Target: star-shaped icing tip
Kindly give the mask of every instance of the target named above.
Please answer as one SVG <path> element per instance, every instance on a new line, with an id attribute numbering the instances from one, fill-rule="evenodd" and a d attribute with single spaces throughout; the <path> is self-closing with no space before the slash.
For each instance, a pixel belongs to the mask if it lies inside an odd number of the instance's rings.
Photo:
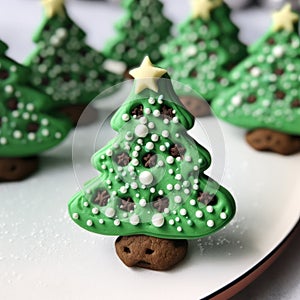
<path id="1" fill-rule="evenodd" d="M 41 0 L 43 6 L 44 6 L 47 17 L 51 18 L 52 17 L 56 15 L 61 15 L 62 17 L 65 13 L 64 4 L 64 0 Z"/>
<path id="2" fill-rule="evenodd" d="M 222 4 L 223 0 L 214 1 L 208 0 L 191 0 L 192 13 L 192 17 L 195 19 L 196 18 L 200 18 L 206 21 L 210 20 L 211 14 L 212 11 L 216 8 Z"/>
<path id="3" fill-rule="evenodd" d="M 289 4 L 285 4 L 281 10 L 273 13 L 273 26 L 272 30 L 276 32 L 281 30 L 285 30 L 289 32 L 293 32 L 294 30 L 294 25 L 299 19 L 299 18 L 298 14 L 294 13 L 292 10 L 291 4 L 287 3 Z"/>
<path id="4" fill-rule="evenodd" d="M 130 75 L 135 79 L 136 83 L 135 90 L 136 94 L 137 94 L 148 88 L 149 89 L 158 92 L 158 87 L 157 83 L 158 79 L 162 77 L 163 75 L 167 73 L 167 70 L 161 68 L 155 67 L 153 65 L 148 56 L 146 56 L 143 61 L 140 67 L 134 69 L 129 72 Z"/>

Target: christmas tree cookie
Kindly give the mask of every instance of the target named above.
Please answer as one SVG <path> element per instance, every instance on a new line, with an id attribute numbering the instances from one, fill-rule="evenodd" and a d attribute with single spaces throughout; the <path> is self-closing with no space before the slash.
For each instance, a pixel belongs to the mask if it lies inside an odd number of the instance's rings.
<path id="1" fill-rule="evenodd" d="M 230 18 L 231 9 L 221 0 L 192 0 L 192 15 L 179 26 L 179 33 L 173 40 L 162 48 L 164 59 L 160 65 L 169 69 L 173 79 L 188 86 L 186 88 L 176 89 L 182 102 L 194 116 L 202 116 L 210 113 L 209 106 L 206 101 L 210 102 L 222 89 L 228 85 L 227 77 L 230 70 L 246 56 L 246 47 L 238 39 L 239 30 L 233 23 Z"/>
<path id="2" fill-rule="evenodd" d="M 123 0 L 122 5 L 125 11 L 125 15 L 115 26 L 117 33 L 116 37 L 108 41 L 103 51 L 111 59 L 125 63 L 127 69 L 125 73 L 125 77 L 129 77 L 128 70 L 139 65 L 146 53 L 151 57 L 154 63 L 159 62 L 162 58 L 160 50 L 160 46 L 169 39 L 172 25 L 171 21 L 166 18 L 163 14 L 163 4 L 158 0 Z"/>
<path id="3" fill-rule="evenodd" d="M 38 165 L 37 155 L 42 152 L 55 146 L 61 142 L 70 130 L 70 126 L 69 122 L 47 114 L 52 109 L 51 100 L 48 96 L 34 89 L 28 81 L 31 75 L 29 70 L 6 56 L 7 45 L 0 40 L 0 181 L 10 181 L 19 180 L 25 178 L 37 169 Z"/>
<path id="4" fill-rule="evenodd" d="M 133 88 L 128 98 L 111 119 L 111 127 L 118 132 L 117 136 L 93 156 L 92 163 L 101 175 L 85 183 L 83 190 L 74 195 L 69 204 L 69 213 L 73 220 L 80 226 L 90 231 L 105 235 L 120 235 L 116 242 L 116 250 L 119 256 L 126 265 L 161 270 L 170 268 L 186 256 L 187 239 L 199 238 L 213 233 L 222 228 L 231 220 L 235 212 L 235 203 L 230 193 L 204 174 L 211 162 L 210 154 L 186 132 L 193 127 L 194 117 L 183 107 L 174 91 L 166 70 L 153 66 L 147 56 L 140 67 L 129 72 L 135 79 Z"/>
<path id="5" fill-rule="evenodd" d="M 85 41 L 85 34 L 81 28 L 77 26 L 69 16 L 64 5 L 64 0 L 43 0 L 44 12 L 44 16 L 41 24 L 34 37 L 34 41 L 37 45 L 36 49 L 28 58 L 25 63 L 29 66 L 32 72 L 31 80 L 32 84 L 51 97 L 56 107 L 62 112 L 70 117 L 72 121 L 76 124 L 82 112 L 90 101 L 104 90 L 116 84 L 120 80 L 120 76 L 109 72 L 104 69 L 103 65 L 105 61 L 105 57 L 100 53 L 91 48 Z"/>
<path id="6" fill-rule="evenodd" d="M 273 14 L 273 24 L 268 32 L 250 48 L 250 55 L 233 70 L 230 75 L 232 86 L 221 93 L 213 103 L 213 110 L 218 117 L 235 125 L 251 130 L 247 135 L 247 140 L 255 149 L 275 152 L 287 155 L 300 151 L 300 91 L 299 87 L 300 61 L 300 42 L 298 26 L 299 17 L 296 13 L 292 12 L 290 4 L 286 4 L 281 10 Z"/>

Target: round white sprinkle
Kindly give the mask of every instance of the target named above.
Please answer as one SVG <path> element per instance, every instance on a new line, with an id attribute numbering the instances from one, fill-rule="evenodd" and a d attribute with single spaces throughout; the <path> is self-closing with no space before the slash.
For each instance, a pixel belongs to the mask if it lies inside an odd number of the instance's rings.
<path id="1" fill-rule="evenodd" d="M 150 105 L 151 103 L 151 105 L 155 104 L 155 99 L 151 97 L 150 97 L 148 101 Z"/>
<path id="2" fill-rule="evenodd" d="M 242 103 L 242 97 L 240 95 L 236 95 L 231 99 L 231 103 L 235 106 L 240 106 Z"/>
<path id="3" fill-rule="evenodd" d="M 227 214 L 224 212 L 223 211 L 220 215 L 220 218 L 224 220 L 227 218 Z"/>
<path id="4" fill-rule="evenodd" d="M 179 191 L 181 189 L 181 185 L 177 183 L 177 185 L 176 183 L 174 187 L 175 189 L 175 190 Z"/>
<path id="5" fill-rule="evenodd" d="M 114 224 L 115 226 L 119 226 L 121 222 L 119 221 L 121 220 L 118 219 L 114 220 Z"/>
<path id="6" fill-rule="evenodd" d="M 147 203 L 145 199 L 141 199 L 139 202 L 139 203 L 141 207 L 145 207 Z"/>
<path id="7" fill-rule="evenodd" d="M 146 145 L 146 149 L 151 150 L 154 148 L 154 144 L 152 142 L 148 142 Z"/>
<path id="8" fill-rule="evenodd" d="M 146 117 L 141 117 L 139 120 L 140 123 L 143 124 L 147 124 L 147 120 L 148 121 Z"/>
<path id="9" fill-rule="evenodd" d="M 86 225 L 90 227 L 93 225 L 93 221 L 91 220 L 87 220 Z"/>
<path id="10" fill-rule="evenodd" d="M 92 211 L 93 214 L 96 215 L 99 213 L 99 209 L 97 208 L 93 208 Z"/>
<path id="11" fill-rule="evenodd" d="M 79 219 L 79 214 L 77 213 L 73 213 L 73 216 L 72 214 L 73 219 L 77 219 L 75 220 Z"/>
<path id="12" fill-rule="evenodd" d="M 128 190 L 126 186 L 122 186 L 120 189 L 120 192 L 123 194 L 127 193 L 127 189 Z"/>
<path id="13" fill-rule="evenodd" d="M 130 223 L 135 226 L 139 224 L 140 222 L 139 216 L 135 214 L 131 216 L 130 219 Z"/>
<path id="14" fill-rule="evenodd" d="M 13 133 L 14 138 L 19 139 L 22 137 L 22 132 L 18 130 L 15 130 Z"/>
<path id="15" fill-rule="evenodd" d="M 210 205 L 206 207 L 206 210 L 208 213 L 212 213 L 214 210 L 214 208 Z"/>
<path id="16" fill-rule="evenodd" d="M 137 145 L 136 147 L 135 145 L 135 150 L 138 151 L 142 150 L 141 149 L 141 146 Z"/>
<path id="17" fill-rule="evenodd" d="M 138 188 L 138 184 L 136 182 L 132 182 L 131 185 L 132 190 L 133 189 L 137 189 Z"/>
<path id="18" fill-rule="evenodd" d="M 163 215 L 159 213 L 155 214 L 152 217 L 152 224 L 156 227 L 162 227 L 164 223 L 165 220 Z"/>
<path id="19" fill-rule="evenodd" d="M 168 173 L 171 175 L 175 172 L 171 169 L 169 169 Z"/>
<path id="20" fill-rule="evenodd" d="M 169 131 L 165 130 L 162 131 L 162 136 L 166 138 L 169 137 Z"/>
<path id="21" fill-rule="evenodd" d="M 139 175 L 139 179 L 142 184 L 148 185 L 152 183 L 154 178 L 153 177 L 152 173 L 148 171 L 144 171 Z"/>
<path id="22" fill-rule="evenodd" d="M 163 167 L 164 166 L 164 162 L 160 160 L 160 161 L 157 162 L 157 164 L 159 167 Z"/>
<path id="23" fill-rule="evenodd" d="M 99 219 L 99 223 L 102 224 L 104 224 L 104 220 L 103 219 Z"/>
<path id="24" fill-rule="evenodd" d="M 160 115 L 160 111 L 159 110 L 155 110 L 154 109 L 153 114 L 155 117 L 159 117 Z"/>
<path id="25" fill-rule="evenodd" d="M 132 159 L 131 163 L 133 164 L 131 165 L 138 166 L 139 165 L 139 161 L 136 159 Z"/>
<path id="26" fill-rule="evenodd" d="M 123 114 L 122 116 L 122 120 L 126 122 L 130 119 L 129 115 L 127 114 Z"/>
<path id="27" fill-rule="evenodd" d="M 133 157 L 138 157 L 139 155 L 138 151 L 133 151 L 132 154 Z"/>
<path id="28" fill-rule="evenodd" d="M 55 135 L 56 140 L 57 139 L 61 139 L 62 138 L 62 134 L 60 132 L 56 132 Z"/>
<path id="29" fill-rule="evenodd" d="M 145 114 L 149 114 L 147 115 L 151 114 L 151 109 L 149 108 L 145 108 L 144 110 Z"/>
<path id="30" fill-rule="evenodd" d="M 174 117 L 173 120 L 173 121 L 176 125 L 179 121 L 178 117 Z"/>
<path id="31" fill-rule="evenodd" d="M 150 129 L 154 129 L 155 128 L 155 124 L 153 122 L 149 122 L 148 126 Z"/>
<path id="32" fill-rule="evenodd" d="M 176 174 L 175 179 L 177 180 L 181 180 L 182 179 L 182 175 L 180 174 Z"/>
<path id="33" fill-rule="evenodd" d="M 190 205 L 194 206 L 195 204 L 196 206 L 196 200 L 192 199 L 190 201 Z"/>
<path id="34" fill-rule="evenodd" d="M 182 208 L 181 210 L 180 208 L 180 215 L 185 216 L 187 213 L 186 209 Z"/>
<path id="35" fill-rule="evenodd" d="M 153 134 L 151 137 L 151 139 L 153 142 L 157 142 L 159 140 L 159 136 L 157 134 Z"/>
<path id="36" fill-rule="evenodd" d="M 113 218 L 115 214 L 115 209 L 110 207 L 108 207 L 105 212 L 105 215 L 110 218 Z"/>
<path id="37" fill-rule="evenodd" d="M 148 130 L 147 126 L 143 125 L 144 124 L 140 124 L 136 126 L 135 130 L 135 134 L 139 137 L 146 137 L 149 131 Z"/>
<path id="38" fill-rule="evenodd" d="M 185 156 L 185 160 L 188 162 L 191 162 L 192 160 L 191 156 Z"/>
<path id="39" fill-rule="evenodd" d="M 181 197 L 177 195 L 177 196 L 174 197 L 175 204 L 176 202 L 177 204 L 181 203 L 182 199 Z"/>
<path id="40" fill-rule="evenodd" d="M 160 151 L 164 152 L 166 149 L 167 148 L 163 145 L 162 145 L 159 147 Z"/>
<path id="41" fill-rule="evenodd" d="M 170 219 L 169 222 L 170 225 L 174 225 L 175 223 L 176 222 L 172 219 Z"/>
<path id="42" fill-rule="evenodd" d="M 88 205 L 90 204 L 86 201 L 82 204 L 86 207 L 90 206 Z"/>
<path id="43" fill-rule="evenodd" d="M 171 191 L 172 189 L 173 191 L 173 185 L 172 184 L 168 184 L 167 186 L 167 190 Z"/>
<path id="44" fill-rule="evenodd" d="M 199 210 L 195 212 L 197 213 L 195 214 L 197 218 L 202 218 L 203 216 L 203 212 Z"/>
<path id="45" fill-rule="evenodd" d="M 150 189 L 150 193 L 154 194 L 156 190 L 154 187 L 151 187 Z"/>
<path id="46" fill-rule="evenodd" d="M 273 55 L 278 58 L 282 57 L 284 53 L 284 48 L 281 46 L 277 46 L 275 47 L 274 47 L 273 51 Z"/>
<path id="47" fill-rule="evenodd" d="M 178 232 L 182 232 L 182 227 L 180 226 L 178 226 L 177 229 Z"/>
<path id="48" fill-rule="evenodd" d="M 208 220 L 207 223 L 208 228 L 209 227 L 213 227 L 214 225 L 214 221 L 212 220 Z"/>
<path id="49" fill-rule="evenodd" d="M 166 158 L 166 162 L 169 164 L 173 164 L 174 162 L 174 157 L 170 156 L 169 156 Z"/>
<path id="50" fill-rule="evenodd" d="M 28 133 L 28 139 L 32 141 L 35 140 L 36 136 L 36 134 L 32 132 Z"/>

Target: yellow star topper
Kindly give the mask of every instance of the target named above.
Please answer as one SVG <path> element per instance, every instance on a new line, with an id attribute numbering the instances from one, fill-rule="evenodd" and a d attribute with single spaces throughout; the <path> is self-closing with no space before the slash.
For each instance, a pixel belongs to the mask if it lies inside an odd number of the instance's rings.
<path id="1" fill-rule="evenodd" d="M 214 1 L 208 0 L 191 0 L 192 14 L 192 16 L 194 19 L 199 17 L 206 21 L 210 20 L 211 12 L 212 11 L 216 8 L 222 4 L 223 0 L 218 0 Z"/>
<path id="2" fill-rule="evenodd" d="M 299 19 L 299 15 L 293 12 L 292 13 L 292 9 L 291 4 L 287 3 L 289 4 L 285 4 L 281 10 L 274 13 L 273 14 L 273 31 L 277 32 L 281 30 L 285 30 L 289 32 L 293 32 L 294 30 L 294 23 L 296 23 Z"/>
<path id="3" fill-rule="evenodd" d="M 64 16 L 65 14 L 64 4 L 64 0 L 42 0 L 41 2 L 45 9 L 47 17 L 51 18 L 52 17 L 56 15 Z"/>
<path id="4" fill-rule="evenodd" d="M 158 79 L 162 77 L 163 75 L 167 73 L 167 71 L 163 69 L 155 67 L 153 65 L 148 56 L 146 56 L 143 61 L 140 67 L 134 69 L 129 72 L 129 73 L 136 81 L 135 91 L 136 93 L 137 94 L 141 92 L 147 88 L 152 90 L 156 92 L 158 92 L 158 87 L 157 83 Z"/>

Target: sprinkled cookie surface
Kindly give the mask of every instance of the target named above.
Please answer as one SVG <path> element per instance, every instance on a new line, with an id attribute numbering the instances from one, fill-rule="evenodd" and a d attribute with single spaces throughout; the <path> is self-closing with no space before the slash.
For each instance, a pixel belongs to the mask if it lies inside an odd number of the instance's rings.
<path id="1" fill-rule="evenodd" d="M 292 13 L 290 5 L 286 5 L 281 11 L 274 15 L 273 27 L 256 43 L 250 49 L 250 56 L 233 69 L 230 75 L 230 79 L 232 86 L 223 91 L 216 99 L 213 103 L 213 110 L 217 116 L 227 121 L 236 125 L 251 129 L 260 128 L 267 128 L 284 132 L 290 134 L 300 135 L 300 91 L 299 87 L 300 61 L 300 52 L 299 54 L 300 40 L 297 26 L 299 17 L 294 13 Z M 286 26 L 282 24 L 283 20 L 276 17 L 282 13 L 284 11 Z M 290 14 L 285 13 L 288 10 Z"/>
<path id="2" fill-rule="evenodd" d="M 194 118 L 179 104 L 179 100 L 175 94 L 168 76 L 162 71 L 153 81 L 145 80 L 139 72 L 130 95 L 111 120 L 111 126 L 119 133 L 111 142 L 93 156 L 92 161 L 95 168 L 101 172 L 99 176 L 86 183 L 83 189 L 72 198 L 69 204 L 69 211 L 72 218 L 77 224 L 88 230 L 98 233 L 109 235 L 123 235 L 144 234 L 158 237 L 179 239 L 200 237 L 211 233 L 221 228 L 231 220 L 235 212 L 234 200 L 228 191 L 202 173 L 209 167 L 211 160 L 208 151 L 201 146 L 186 133 L 193 126 Z M 140 68 L 146 68 L 150 72 L 157 74 L 149 59 L 146 57 Z M 142 82 L 143 89 L 139 90 Z M 138 69 L 132 73 L 137 74 Z"/>
<path id="3" fill-rule="evenodd" d="M 28 78 L 30 74 L 29 70 L 10 59 L 4 54 L 7 47 L 1 46 L 6 44 L 0 41 L 0 156 L 3 157 L 22 157 L 37 154 L 54 146 L 61 142 L 66 136 L 70 129 L 70 125 L 68 122 L 52 116 L 47 113 L 53 108 L 49 97 L 33 88 L 28 82 Z"/>
<path id="4" fill-rule="evenodd" d="M 163 4 L 158 0 L 123 0 L 122 5 L 126 12 L 123 17 L 116 25 L 117 36 L 111 40 L 105 45 L 104 52 L 108 58 L 124 62 L 129 69 L 138 65 L 147 53 L 152 58 L 153 62 L 159 62 L 162 58 L 159 47 L 169 38 L 172 25 L 171 21 L 166 18 L 163 14 Z"/>
<path id="5" fill-rule="evenodd" d="M 64 5 L 64 0 L 58 1 L 49 0 L 43 2 L 45 13 L 42 23 L 39 28 L 34 37 L 34 41 L 37 45 L 36 49 L 27 59 L 25 63 L 29 66 L 32 72 L 31 80 L 32 84 L 51 97 L 56 106 L 60 107 L 69 104 L 87 104 L 101 92 L 119 82 L 121 77 L 104 69 L 105 57 L 100 53 L 88 46 L 85 40 L 85 34 L 81 28 L 77 26 L 69 16 Z"/>
<path id="6" fill-rule="evenodd" d="M 232 22 L 230 18 L 230 10 L 228 6 L 221 1 L 199 0 L 194 0 L 192 3 L 192 16 L 180 25 L 178 36 L 162 48 L 164 58 L 160 65 L 169 69 L 172 79 L 188 85 L 192 89 L 197 92 L 204 98 L 209 101 L 223 88 L 228 85 L 227 77 L 229 70 L 246 56 L 246 47 L 239 41 L 238 36 L 239 30 Z M 175 87 L 179 95 L 187 95 L 194 93 L 187 88 L 182 90 Z"/>

